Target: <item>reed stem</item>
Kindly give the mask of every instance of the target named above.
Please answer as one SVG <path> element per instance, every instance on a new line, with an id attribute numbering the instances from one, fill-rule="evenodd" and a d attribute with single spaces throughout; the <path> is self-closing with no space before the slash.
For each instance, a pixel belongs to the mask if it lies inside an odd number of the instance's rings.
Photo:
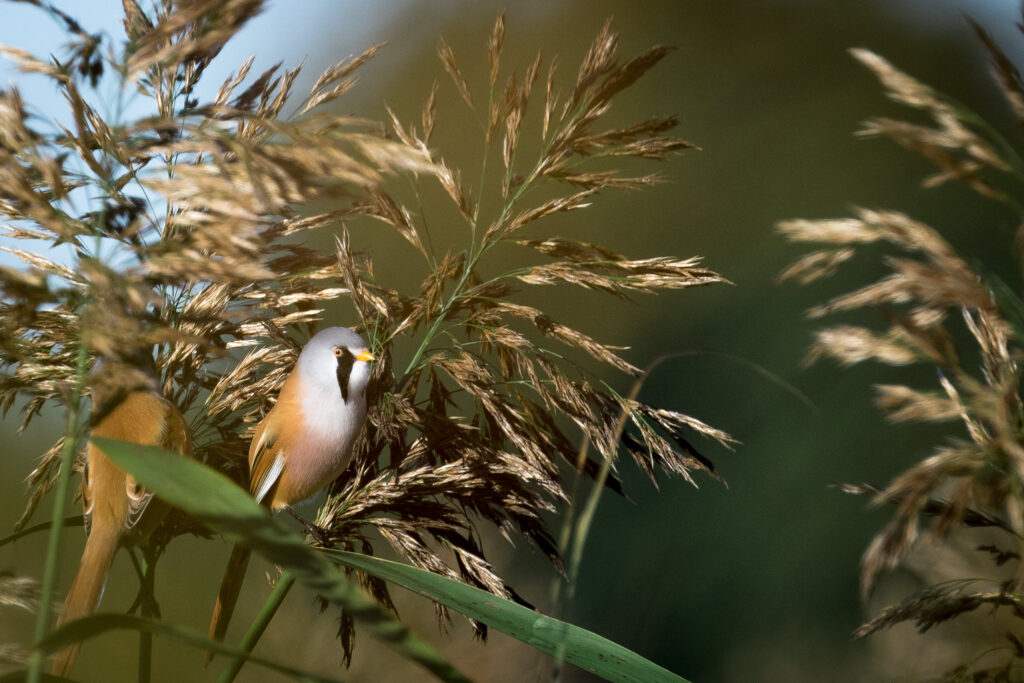
<path id="1" fill-rule="evenodd" d="M 81 342 L 78 351 L 76 380 L 68 403 L 64 445 L 61 452 L 61 464 L 55 488 L 51 528 L 48 536 L 47 551 L 34 634 L 34 643 L 38 644 L 48 634 L 59 561 L 60 547 L 76 449 L 79 406 L 85 379 L 87 358 L 86 347 Z M 34 649 L 30 657 L 27 679 L 28 683 L 40 683 L 44 658 L 42 651 Z"/>

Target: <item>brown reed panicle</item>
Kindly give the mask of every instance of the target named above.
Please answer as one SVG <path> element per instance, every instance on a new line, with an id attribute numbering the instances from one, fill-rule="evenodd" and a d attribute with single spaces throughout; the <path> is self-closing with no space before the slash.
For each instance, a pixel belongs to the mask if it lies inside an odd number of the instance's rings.
<path id="1" fill-rule="evenodd" d="M 512 599 L 520 599 L 485 559 L 477 527 L 478 519 L 493 523 L 508 540 L 521 534 L 560 567 L 559 550 L 541 515 L 567 499 L 563 477 L 568 467 L 594 477 L 600 461 L 580 457 L 579 437 L 589 440 L 602 458 L 614 459 L 621 445 L 652 478 L 658 468 L 688 478 L 695 469 L 718 477 L 713 465 L 690 442 L 692 432 L 731 445 L 730 436 L 688 416 L 623 397 L 603 382 L 585 358 L 638 378 L 643 373 L 611 347 L 515 299 L 520 287 L 573 284 L 627 298 L 632 294 L 724 282 L 720 275 L 701 267 L 697 258 L 629 258 L 605 247 L 555 236 L 524 235 L 541 218 L 585 207 L 601 193 L 657 183 L 657 176 L 625 177 L 612 170 L 584 170 L 580 165 L 594 158 L 630 156 L 656 160 L 692 146 L 665 133 L 676 125 L 674 118 L 652 119 L 620 128 L 597 129 L 614 98 L 669 52 L 660 46 L 624 63 L 615 59 L 617 37 L 606 23 L 584 58 L 571 91 L 557 92 L 554 61 L 550 64 L 539 110 L 539 127 L 525 116 L 544 62 L 539 54 L 519 81 L 513 74 L 499 87 L 505 15 L 497 19 L 488 46 L 490 100 L 485 105 L 465 79 L 452 49 L 442 41 L 438 53 L 457 95 L 478 117 L 486 175 L 487 149 L 500 148 L 500 165 L 492 186 L 481 180 L 482 198 L 473 198 L 462 180 L 466 175 L 429 146 L 438 121 L 438 86 L 429 91 L 418 131 L 388 110 L 393 137 L 431 157 L 432 170 L 414 179 L 417 185 L 437 181 L 466 225 L 466 244 L 436 254 L 423 219 L 390 190 L 378 189 L 351 210 L 395 228 L 425 263 L 420 291 L 407 294 L 380 286 L 373 278 L 371 260 L 354 252 L 347 229 L 338 238 L 338 261 L 362 328 L 372 336 L 376 357 L 366 436 L 360 443 L 351 476 L 337 480 L 318 519 L 341 547 L 372 553 L 373 530 L 413 564 Z M 518 247 L 544 260 L 502 273 L 501 255 Z M 391 343 L 402 335 L 411 336 L 418 350 L 397 368 Z M 351 618 L 343 614 L 338 635 L 350 653 L 353 635 Z M 390 605 L 384 582 L 362 577 L 374 595 Z M 437 606 L 439 621 L 447 623 L 447 609 Z M 547 185 L 547 199 L 529 197 Z M 622 414 L 628 417 L 625 432 L 618 427 Z M 482 624 L 474 624 L 480 637 L 487 634 Z"/>
<path id="2" fill-rule="evenodd" d="M 993 561 L 991 578 L 955 580 L 932 586 L 894 606 L 856 631 L 860 637 L 904 621 L 913 621 L 922 633 L 938 624 L 988 605 L 1009 607 L 1013 616 L 1024 619 L 1024 565 L 1020 561 L 1024 535 L 1024 418 L 1019 369 L 1024 338 L 1021 298 L 981 265 L 966 261 L 936 230 L 899 212 L 858 209 L 853 217 L 833 220 L 792 220 L 779 223 L 778 230 L 790 240 L 822 245 L 781 272 L 780 279 L 809 284 L 831 275 L 866 245 L 895 252 L 882 258 L 889 273 L 877 281 L 810 309 L 811 319 L 863 308 L 877 308 L 888 324 L 883 330 L 854 325 L 837 325 L 817 331 L 808 359 L 831 358 L 845 366 L 870 360 L 893 366 L 926 363 L 937 369 L 936 387 L 920 389 L 898 384 L 876 386 L 878 406 L 892 422 L 960 422 L 961 428 L 921 461 L 897 476 L 884 488 L 844 483 L 841 490 L 870 496 L 873 504 L 895 505 L 895 516 L 871 542 L 862 560 L 862 593 L 866 598 L 881 570 L 896 568 L 918 541 L 922 517 L 932 517 L 931 538 L 941 542 L 955 527 L 989 527 L 1005 533 L 1003 542 L 977 548 Z M 872 118 L 860 133 L 886 136 L 933 161 L 941 170 L 924 181 L 927 188 L 948 180 L 960 180 L 986 197 L 1006 202 L 1019 213 L 1013 194 L 999 185 L 1024 179 L 1024 166 L 1017 152 L 977 115 L 903 73 L 876 54 L 858 49 L 851 53 L 875 72 L 894 100 L 929 114 L 934 126 Z M 1020 73 L 982 28 L 970 22 L 992 58 L 993 72 L 1019 122 L 1024 122 Z M 951 679 L 1006 675 L 1020 665 L 1024 652 L 1018 637 L 1009 632 L 1000 647 L 1011 653 L 1007 662 L 992 670 L 974 671 L 972 663 L 950 672 Z M 1009 581 L 994 568 L 1010 563 L 1017 568 Z M 1020 259 L 1021 233 L 1013 253 Z"/>
<path id="3" fill-rule="evenodd" d="M 28 268 L 3 271 L 0 401 L 9 410 L 17 394 L 27 396 L 26 423 L 45 403 L 66 401 L 75 380 L 77 355 L 130 357 L 133 350 L 155 348 L 164 391 L 189 417 L 197 458 L 243 481 L 248 439 L 296 359 L 300 344 L 333 300 L 350 300 L 375 356 L 368 422 L 351 467 L 334 485 L 317 519 L 338 546 L 371 554 L 380 538 L 413 564 L 507 597 L 518 598 L 484 558 L 477 524 L 490 521 L 509 539 L 521 535 L 561 567 L 559 551 L 541 516 L 566 500 L 566 472 L 596 476 L 601 462 L 581 456 L 580 440 L 591 443 L 600 457 L 613 462 L 622 446 L 651 477 L 660 469 L 692 480 L 694 470 L 719 478 L 713 465 L 691 442 L 693 432 L 729 447 L 732 438 L 694 418 L 624 397 L 601 378 L 604 365 L 638 379 L 643 373 L 613 347 L 514 299 L 521 287 L 572 284 L 621 297 L 726 281 L 693 258 L 630 258 L 605 247 L 538 233 L 533 225 L 554 214 L 584 208 L 604 193 L 653 185 L 657 175 L 627 176 L 589 162 L 626 156 L 658 161 L 692 146 L 668 133 L 677 123 L 671 116 L 613 128 L 601 125 L 613 99 L 669 53 L 659 46 L 625 62 L 616 58 L 617 37 L 606 23 L 583 60 L 571 89 L 560 93 L 552 61 L 543 88 L 535 88 L 544 63 L 539 54 L 520 80 L 513 74 L 499 87 L 505 16 L 498 17 L 488 48 L 490 98 L 483 104 L 463 75 L 452 50 L 442 42 L 439 55 L 458 95 L 480 119 L 485 187 L 495 192 L 474 199 L 461 172 L 429 146 L 443 100 L 434 86 L 415 129 L 389 110 L 389 130 L 320 109 L 353 86 L 356 71 L 380 46 L 328 68 L 291 118 L 280 116 L 299 70 L 272 69 L 250 78 L 250 58 L 208 104 L 195 100 L 193 90 L 220 46 L 260 9 L 260 1 L 165 3 L 155 16 L 127 0 L 122 60 L 45 63 L 12 48 L 2 49 L 25 69 L 49 75 L 68 100 L 73 125 L 48 135 L 35 132 L 15 89 L 2 94 L 0 208 L 11 221 L 9 236 L 73 245 L 78 263 L 73 270 L 28 251 L 16 251 Z M 393 227 L 425 264 L 419 291 L 399 292 L 374 279 L 371 257 L 357 249 L 346 223 L 369 219 Z M 467 226 L 465 243 L 435 252 L 423 221 L 385 181 L 400 172 L 417 186 L 437 182 Z M 129 123 L 103 121 L 79 90 L 82 79 L 109 68 L 153 100 L 157 115 Z M 43 457 L 30 482 L 32 497 L 22 525 L 55 479 L 60 442 Z M 76 189 L 84 183 L 100 189 L 101 205 L 83 216 L 72 213 Z M 517 251 L 536 256 L 535 264 L 501 273 L 499 254 Z M 295 241 L 315 233 L 334 233 L 337 249 L 327 253 Z M 494 147 L 500 152 L 499 181 L 487 185 L 487 156 Z M 359 576 L 383 605 L 392 605 L 383 581 Z M 163 543 L 176 533 L 196 530 L 177 517 L 164 528 Z M 349 615 L 342 615 L 340 636 L 349 657 L 353 635 Z M 51 7 L 82 44 L 96 39 Z M 398 339 L 412 340 L 412 357 L 394 357 Z M 246 351 L 232 368 L 223 367 L 236 350 Z M 99 47 L 72 50 L 93 60 Z"/>

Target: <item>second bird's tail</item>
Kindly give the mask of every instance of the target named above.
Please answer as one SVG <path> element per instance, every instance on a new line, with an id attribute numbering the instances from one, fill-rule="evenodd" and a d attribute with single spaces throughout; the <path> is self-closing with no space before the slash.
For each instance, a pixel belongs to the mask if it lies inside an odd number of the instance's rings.
<path id="1" fill-rule="evenodd" d="M 98 606 L 118 545 L 117 535 L 113 533 L 103 533 L 103 529 L 94 528 L 87 539 L 80 566 L 67 596 L 64 609 L 57 623 L 59 627 L 67 622 L 92 614 Z M 58 653 L 54 661 L 53 672 L 55 676 L 67 676 L 76 660 L 81 644 L 77 642 Z"/>
<path id="2" fill-rule="evenodd" d="M 233 549 L 221 584 L 211 620 L 209 635 L 211 639 L 219 642 L 223 641 L 241 589 L 247 567 L 251 554 L 251 550 L 240 545 L 235 545 Z M 207 649 L 204 663 L 209 664 L 215 653 Z"/>

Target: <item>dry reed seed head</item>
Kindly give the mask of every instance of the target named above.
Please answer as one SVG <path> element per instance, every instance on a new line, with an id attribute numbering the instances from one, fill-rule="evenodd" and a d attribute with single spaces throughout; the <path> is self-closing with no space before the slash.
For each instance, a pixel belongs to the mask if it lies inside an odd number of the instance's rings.
<path id="1" fill-rule="evenodd" d="M 795 280 L 802 285 L 809 284 L 823 278 L 829 277 L 835 273 L 842 264 L 850 260 L 856 253 L 854 249 L 849 247 L 837 249 L 826 249 L 810 252 L 781 271 L 777 277 L 777 281 Z"/>
<path id="2" fill-rule="evenodd" d="M 25 666 L 29 663 L 31 658 L 30 651 L 26 648 L 18 644 L 0 643 L 0 663 L 21 667 Z"/>
<path id="3" fill-rule="evenodd" d="M 939 374 L 946 397 L 901 386 L 880 386 L 879 404 L 893 420 L 944 421 L 960 416 L 978 449 L 944 449 L 893 482 L 879 500 L 901 500 L 898 516 L 870 546 L 864 557 L 864 591 L 870 587 L 879 570 L 896 566 L 916 537 L 917 517 L 930 492 L 950 477 L 973 476 L 993 452 L 1007 452 L 993 435 L 993 419 L 1004 414 L 1019 414 L 1017 391 L 1005 392 L 998 378 L 1008 371 L 1007 325 L 999 316 L 991 294 L 972 271 L 934 231 L 897 214 L 861 211 L 861 219 L 853 222 L 826 222 L 818 235 L 812 222 L 792 222 L 783 228 L 794 239 L 815 239 L 844 244 L 884 239 L 903 248 L 922 253 L 931 263 L 927 264 L 907 259 L 887 259 L 895 274 L 811 311 L 813 315 L 887 303 L 922 303 L 909 316 L 897 319 L 897 324 L 884 336 L 859 327 L 841 326 L 819 332 L 810 357 L 829 355 L 846 364 L 872 359 L 891 364 L 905 364 L 926 358 L 956 370 L 956 383 L 970 394 L 970 402 L 965 404 L 955 383 Z M 937 312 L 955 308 L 963 310 L 967 327 L 978 342 L 983 360 L 984 383 L 974 381 L 959 369 L 958 359 L 943 325 L 946 317 Z M 962 522 L 965 503 L 952 508 L 937 530 Z M 1002 433 L 1016 435 L 1000 439 L 1015 444 L 1020 430 L 1003 420 L 998 427 Z M 966 483 L 960 498 L 966 502 L 983 482 Z M 984 332 L 975 321 L 986 320 Z"/>
<path id="4" fill-rule="evenodd" d="M 490 84 L 492 88 L 496 84 L 498 74 L 500 59 L 500 54 L 503 46 L 506 22 L 506 16 L 503 10 L 497 18 L 490 37 L 488 48 L 488 52 L 490 80 Z"/>
<path id="5" fill-rule="evenodd" d="M 177 4 L 160 14 L 159 19 L 152 28 L 133 40 L 133 50 L 126 64 L 126 74 L 132 80 L 138 79 L 155 67 L 172 72 L 179 66 L 190 61 L 208 62 L 216 55 L 227 41 L 231 38 L 252 18 L 262 10 L 263 0 L 192 0 Z"/>
<path id="6" fill-rule="evenodd" d="M 961 406 L 951 399 L 936 392 L 921 392 L 902 385 L 876 385 L 876 404 L 893 422 L 942 422 L 957 419 L 961 414 Z"/>
<path id="7" fill-rule="evenodd" d="M 522 211 L 508 222 L 496 222 L 489 227 L 484 237 L 485 243 L 503 239 L 528 224 L 541 218 L 561 212 L 576 210 L 588 207 L 590 203 L 585 201 L 594 194 L 597 190 L 589 189 L 569 195 L 549 200 L 539 206 Z"/>
<path id="8" fill-rule="evenodd" d="M 994 199 L 1006 199 L 1007 195 L 985 180 L 979 173 L 988 165 L 1002 170 L 1010 170 L 1004 161 L 993 156 L 992 150 L 979 147 L 976 143 L 965 143 L 958 138 L 947 133 L 908 123 L 879 118 L 867 121 L 857 134 L 864 136 L 884 136 L 889 137 L 905 148 L 923 156 L 936 165 L 940 170 L 922 181 L 922 187 L 932 188 L 951 180 L 960 180 L 982 195 Z M 986 162 L 959 158 L 954 152 L 962 148 L 976 151 L 975 155 L 985 158 Z"/>
<path id="9" fill-rule="evenodd" d="M 919 361 L 920 357 L 913 347 L 906 344 L 896 330 L 891 330 L 887 335 L 880 335 L 866 328 L 853 326 L 837 326 L 815 331 L 815 340 L 808 353 L 806 362 L 811 363 L 822 357 L 831 357 L 842 365 L 847 366 L 869 360 L 874 360 L 890 365 L 906 365 Z"/>
<path id="10" fill-rule="evenodd" d="M 729 283 L 726 279 L 710 270 L 696 267 L 700 262 L 700 257 L 677 261 L 669 256 L 638 260 L 605 260 L 588 262 L 576 260 L 531 267 L 524 273 L 516 276 L 520 281 L 534 285 L 550 285 L 564 282 L 581 286 L 590 289 L 599 289 L 623 298 L 628 291 L 652 291 L 658 289 L 677 289 L 716 283 Z"/>
<path id="11" fill-rule="evenodd" d="M 992 310 L 995 306 L 991 294 L 963 262 L 948 262 L 945 267 L 927 265 L 913 260 L 888 258 L 886 262 L 895 273 L 853 292 L 835 297 L 825 305 L 812 308 L 808 313 L 812 317 L 818 317 L 837 312 L 878 305 L 920 303 L 929 308 L 957 308 L 962 306 L 975 310 Z"/>
<path id="12" fill-rule="evenodd" d="M 993 74 L 1019 125 L 1024 124 L 1024 83 L 1022 83 L 1020 72 L 1010 59 L 999 47 L 987 31 L 972 19 L 968 18 L 970 24 L 988 52 L 991 60 Z"/>
<path id="13" fill-rule="evenodd" d="M 1019 596 L 1001 586 L 996 590 L 980 590 L 975 587 L 986 582 L 971 580 L 962 580 L 931 587 L 916 595 L 888 608 L 881 614 L 856 630 L 854 636 L 860 638 L 900 623 L 912 621 L 919 632 L 924 633 L 937 626 L 957 617 L 984 607 L 995 609 L 999 607 L 1009 607 L 1017 618 L 1024 618 L 1024 603 Z M 988 680 L 1012 680 L 1008 677 L 1002 679 L 998 676 Z"/>
<path id="14" fill-rule="evenodd" d="M 430 94 L 425 102 L 421 118 L 421 123 L 423 130 L 423 141 L 425 145 L 429 145 L 430 139 L 436 122 L 437 112 L 437 81 L 434 81 Z"/>
<path id="15" fill-rule="evenodd" d="M 936 95 L 932 89 L 896 68 L 881 56 L 868 50 L 860 48 L 854 48 L 849 51 L 853 56 L 866 66 L 871 69 L 887 89 L 887 93 L 893 100 L 914 108 L 941 113 L 950 113 L 949 105 Z"/>
<path id="16" fill-rule="evenodd" d="M 572 111 L 582 98 L 587 89 L 600 77 L 612 69 L 614 65 L 613 59 L 618 45 L 618 36 L 611 31 L 611 19 L 609 18 L 602 27 L 586 54 L 578 71 L 576 85 L 570 98 L 563 109 L 562 117 Z"/>
<path id="17" fill-rule="evenodd" d="M 130 42 L 137 40 L 147 33 L 153 28 L 153 24 L 136 0 L 122 0 L 122 5 L 124 13 L 124 17 L 122 20 L 122 26 L 126 36 Z"/>
<path id="18" fill-rule="evenodd" d="M 524 319 L 532 323 L 539 332 L 545 336 L 554 338 L 571 347 L 579 348 L 596 359 L 630 375 L 639 376 L 640 370 L 617 355 L 614 351 L 624 349 L 603 344 L 580 332 L 555 321 L 538 309 L 508 302 L 502 302 L 494 306 L 497 310 L 517 318 Z"/>
<path id="19" fill-rule="evenodd" d="M 475 110 L 468 84 L 461 72 L 457 64 L 454 54 L 449 46 L 442 38 L 439 44 L 438 53 L 444 68 L 451 78 L 463 100 L 471 110 Z"/>
<path id="20" fill-rule="evenodd" d="M 353 214 L 361 214 L 372 217 L 393 227 L 422 254 L 426 256 L 427 252 L 410 213 L 404 206 L 400 206 L 388 195 L 382 192 L 370 191 L 368 199 L 353 206 Z"/>
<path id="21" fill-rule="evenodd" d="M 982 354 L 983 369 L 986 381 L 990 384 L 997 384 L 1005 374 L 1016 375 L 1017 369 L 1009 349 L 1010 338 L 1014 333 L 1011 326 L 1000 317 L 994 301 L 990 301 L 989 310 L 963 307 L 961 311 L 966 326 L 976 341 Z"/>
<path id="22" fill-rule="evenodd" d="M 881 57 L 866 50 L 856 49 L 850 52 L 874 72 L 888 89 L 889 96 L 896 101 L 928 112 L 938 127 L 934 128 L 886 119 L 874 119 L 867 122 L 861 133 L 865 135 L 886 135 L 904 147 L 928 158 L 940 168 L 941 172 L 927 179 L 924 185 L 933 186 L 950 179 L 961 180 L 983 195 L 997 199 L 1005 199 L 1006 195 L 978 175 L 985 166 L 1006 172 L 1012 170 L 1012 165 L 997 152 L 998 146 L 971 130 L 975 118 L 973 114 L 950 102 L 936 92 L 895 68 Z M 999 57 L 1006 58 L 982 32 L 981 37 L 996 60 L 996 78 L 1012 108 L 1019 105 L 1020 95 L 1013 88 L 1015 70 L 1005 71 L 999 67 Z"/>
<path id="23" fill-rule="evenodd" d="M 36 466 L 26 479 L 26 485 L 29 490 L 29 498 L 22 514 L 14 525 L 16 531 L 21 530 L 31 518 L 38 505 L 45 496 L 56 484 L 61 462 L 61 453 L 66 438 L 62 434 L 49 449 L 40 456 Z"/>
<path id="24" fill-rule="evenodd" d="M 916 510 L 897 515 L 873 538 L 861 559 L 860 595 L 862 600 L 866 600 L 871 593 L 878 575 L 884 570 L 894 570 L 916 541 L 918 536 L 918 515 Z"/>
<path id="25" fill-rule="evenodd" d="M 952 247 L 932 228 L 901 213 L 857 208 L 857 218 L 814 220 L 797 220 L 783 221 L 777 224 L 777 230 L 790 240 L 801 242 L 818 242 L 837 245 L 853 245 L 884 241 L 911 251 L 921 253 L 937 264 L 961 261 Z"/>
<path id="26" fill-rule="evenodd" d="M 0 573 L 0 608 L 7 607 L 19 608 L 30 613 L 35 613 L 38 600 L 40 587 L 38 581 L 29 577 L 20 577 L 5 571 Z"/>
<path id="27" fill-rule="evenodd" d="M 525 498 L 515 492 L 521 485 L 515 471 L 503 472 L 499 459 L 481 458 L 473 462 L 463 459 L 445 465 L 423 467 L 400 472 L 398 477 L 385 471 L 369 482 L 349 482 L 322 512 L 318 522 L 333 529 L 343 537 L 361 536 L 366 525 L 375 526 L 395 549 L 405 554 L 417 565 L 470 583 L 507 597 L 511 594 L 482 556 L 476 542 L 471 535 L 466 510 L 471 510 L 503 527 L 509 522 L 503 515 L 511 515 L 520 531 L 529 535 L 538 534 L 542 548 L 551 544 L 533 510 L 532 495 Z M 427 534 L 441 545 L 457 554 L 458 573 L 446 565 L 432 546 L 424 542 L 423 534 Z"/>

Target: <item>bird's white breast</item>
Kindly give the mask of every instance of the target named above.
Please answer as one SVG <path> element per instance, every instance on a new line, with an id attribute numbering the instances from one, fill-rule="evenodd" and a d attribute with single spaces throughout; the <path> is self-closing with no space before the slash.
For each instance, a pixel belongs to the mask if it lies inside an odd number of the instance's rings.
<path id="1" fill-rule="evenodd" d="M 324 447 L 336 452 L 345 453 L 349 450 L 363 423 L 366 412 L 365 398 L 361 396 L 352 396 L 348 402 L 342 399 L 340 390 L 336 390 L 336 396 L 316 395 L 321 392 L 310 392 L 304 397 L 303 406 L 304 425 L 308 436 L 311 440 L 321 443 Z"/>
<path id="2" fill-rule="evenodd" d="M 360 394 L 344 401 L 335 383 L 335 396 L 327 391 L 308 391 L 303 393 L 302 404 L 303 435 L 301 448 L 288 454 L 289 466 L 301 489 L 311 495 L 340 475 L 351 459 L 352 447 L 364 422 L 366 411 L 365 395 Z M 298 459 L 302 465 L 296 467 Z"/>

